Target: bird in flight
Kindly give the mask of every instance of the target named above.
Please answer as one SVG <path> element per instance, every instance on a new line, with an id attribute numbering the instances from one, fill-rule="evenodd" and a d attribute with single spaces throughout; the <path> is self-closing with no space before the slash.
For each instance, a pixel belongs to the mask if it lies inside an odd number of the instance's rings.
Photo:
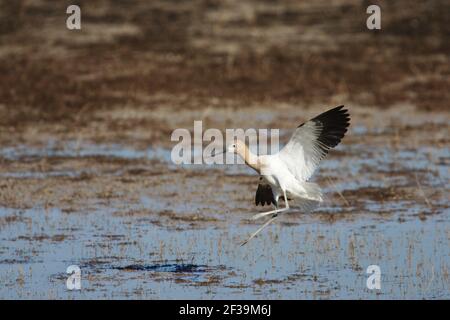
<path id="1" fill-rule="evenodd" d="M 350 123 L 350 116 L 347 109 L 342 105 L 329 110 L 298 126 L 288 142 L 278 153 L 270 155 L 256 155 L 251 152 L 245 142 L 237 140 L 226 148 L 226 152 L 235 153 L 242 157 L 247 165 L 254 169 L 260 176 L 255 198 L 255 205 L 274 205 L 276 209 L 254 215 L 251 219 L 257 219 L 270 216 L 270 219 L 266 222 L 240 245 L 244 245 L 277 218 L 278 214 L 290 210 L 289 201 L 295 198 L 301 212 L 309 212 L 323 201 L 321 189 L 316 183 L 308 182 L 321 161 L 327 154 L 330 149 L 338 145 L 345 134 Z M 279 208 L 279 199 L 284 199 L 285 208 Z"/>

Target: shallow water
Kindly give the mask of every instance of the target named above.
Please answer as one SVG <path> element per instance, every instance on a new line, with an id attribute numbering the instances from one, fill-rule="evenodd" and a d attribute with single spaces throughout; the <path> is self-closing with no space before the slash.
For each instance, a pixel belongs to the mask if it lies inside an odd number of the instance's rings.
<path id="1" fill-rule="evenodd" d="M 167 180 L 163 177 L 144 191 L 134 187 L 137 201 L 119 198 L 106 201 L 94 199 L 85 207 L 79 205 L 68 211 L 56 205 L 45 207 L 41 205 L 28 208 L 0 208 L 0 298 L 66 298 L 235 299 L 304 299 L 353 298 L 371 299 L 412 298 L 450 298 L 450 215 L 448 199 L 450 153 L 448 149 L 422 146 L 416 151 L 355 143 L 339 146 L 340 156 L 332 156 L 323 162 L 316 176 L 327 196 L 325 203 L 313 213 L 284 216 L 244 247 L 239 247 L 239 243 L 258 227 L 260 222 L 250 222 L 246 220 L 255 209 L 246 195 L 255 191 L 257 179 L 246 166 L 194 166 L 179 168 L 170 163 L 170 149 L 136 150 L 119 145 L 99 145 L 68 142 L 62 146 L 29 147 L 25 145 L 0 149 L 0 156 L 11 161 L 24 161 L 28 159 L 60 157 L 76 159 L 99 156 L 130 160 L 158 160 L 161 167 L 172 171 L 173 177 Z M 3 179 L 57 179 L 78 177 L 87 172 L 96 173 L 96 166 L 75 169 L 21 170 L 0 173 Z M 66 267 L 77 264 L 81 269 L 81 291 L 71 291 L 66 288 Z M 369 290 L 366 285 L 369 265 L 378 265 L 381 270 L 381 290 Z M 129 170 L 129 164 L 108 171 L 109 177 L 121 177 Z M 355 128 L 355 134 L 365 134 L 365 128 Z"/>
<path id="2" fill-rule="evenodd" d="M 27 210 L 20 212 L 5 209 L 1 210 L 1 218 L 17 214 L 21 221 L 3 229 L 0 266 L 0 278 L 3 284 L 0 294 L 3 298 L 169 298 L 283 298 L 287 299 L 308 298 L 448 298 L 448 250 L 449 246 L 448 213 L 422 221 L 415 219 L 401 223 L 396 221 L 375 219 L 366 214 L 352 222 L 321 223 L 311 215 L 292 225 L 274 225 L 262 236 L 242 248 L 238 246 L 238 241 L 257 226 L 243 226 L 237 222 L 176 231 L 153 225 L 150 218 L 115 217 L 106 209 L 86 214 L 65 214 L 58 210 Z M 80 266 L 82 273 L 82 290 L 74 292 L 65 288 L 66 268 L 74 264 Z M 366 268 L 373 264 L 379 265 L 382 272 L 382 290 L 369 291 L 366 287 Z"/>

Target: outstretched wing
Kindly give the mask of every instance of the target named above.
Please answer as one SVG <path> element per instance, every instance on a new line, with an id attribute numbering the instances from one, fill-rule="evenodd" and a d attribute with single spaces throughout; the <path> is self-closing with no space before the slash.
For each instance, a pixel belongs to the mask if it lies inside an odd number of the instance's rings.
<path id="1" fill-rule="evenodd" d="M 321 160 L 325 157 L 329 150 L 339 144 L 341 140 L 344 136 L 350 123 L 350 117 L 348 112 L 342 105 L 323 113 L 312 119 L 302 124 L 297 128 L 289 141 L 285 146 L 278 154 L 279 158 L 287 167 L 290 172 L 300 181 L 307 181 L 312 175 Z"/>

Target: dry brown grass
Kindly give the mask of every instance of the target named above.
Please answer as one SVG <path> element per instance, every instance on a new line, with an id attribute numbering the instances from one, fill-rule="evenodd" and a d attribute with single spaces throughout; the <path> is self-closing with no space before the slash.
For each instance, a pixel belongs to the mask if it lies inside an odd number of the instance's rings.
<path id="1" fill-rule="evenodd" d="M 236 100 L 240 106 L 255 102 L 271 101 L 310 104 L 315 102 L 330 103 L 337 99 L 359 104 L 386 107 L 402 102 L 409 102 L 423 109 L 445 110 L 448 106 L 449 66 L 449 6 L 447 1 L 434 1 L 412 6 L 406 1 L 379 1 L 383 11 L 383 29 L 379 32 L 369 32 L 365 27 L 365 7 L 358 1 L 319 2 L 309 5 L 292 1 L 262 2 L 251 0 L 222 2 L 192 0 L 181 4 L 164 1 L 138 2 L 110 1 L 99 2 L 81 1 L 83 30 L 77 33 L 65 30 L 65 3 L 12 1 L 2 1 L 3 18 L 0 27 L 0 98 L 4 107 L 0 108 L 1 124 L 18 126 L 37 121 L 77 121 L 77 110 L 83 109 L 82 120 L 94 121 L 92 111 L 117 106 L 135 105 L 153 108 L 161 104 L 161 95 L 180 108 L 199 108 L 207 98 L 216 97 L 219 101 Z"/>

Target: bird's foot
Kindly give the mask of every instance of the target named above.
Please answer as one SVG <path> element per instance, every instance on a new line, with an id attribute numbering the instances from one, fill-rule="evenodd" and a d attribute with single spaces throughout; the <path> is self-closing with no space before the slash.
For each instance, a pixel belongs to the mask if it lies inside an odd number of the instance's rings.
<path id="1" fill-rule="evenodd" d="M 259 213 L 252 216 L 251 219 L 252 220 L 256 220 L 269 215 L 272 215 L 272 217 L 277 217 L 278 215 L 278 213 L 283 212 L 287 210 L 289 210 L 289 208 L 282 208 L 284 209 L 279 209 L 266 212 Z"/>
<path id="2" fill-rule="evenodd" d="M 270 215 L 279 214 L 277 213 L 278 211 L 276 210 L 272 210 L 274 211 L 263 212 L 256 214 L 251 217 L 251 220 L 256 220 L 264 217 Z"/>
<path id="3" fill-rule="evenodd" d="M 273 216 L 257 230 L 246 240 L 243 242 L 242 242 L 240 246 L 244 246 L 246 244 L 260 232 L 267 226 L 277 218 L 277 215 L 276 215 L 274 216 Z"/>

